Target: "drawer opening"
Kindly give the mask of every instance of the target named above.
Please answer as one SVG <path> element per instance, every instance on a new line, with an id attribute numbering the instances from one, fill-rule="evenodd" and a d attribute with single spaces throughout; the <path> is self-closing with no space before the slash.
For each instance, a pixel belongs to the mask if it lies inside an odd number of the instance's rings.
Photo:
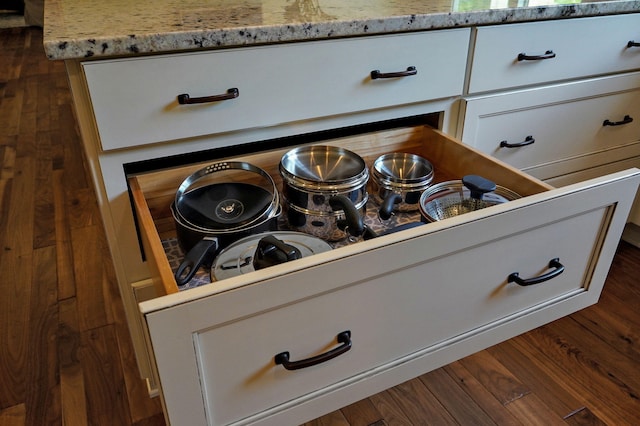
<path id="1" fill-rule="evenodd" d="M 177 286 L 173 274 L 183 255 L 177 244 L 176 233 L 170 207 L 180 183 L 189 175 L 214 161 L 227 160 L 244 161 L 264 169 L 274 180 L 278 188 L 283 188 L 278 168 L 281 156 L 294 146 L 309 144 L 337 145 L 361 155 L 369 168 L 378 156 L 392 152 L 401 152 L 417 154 L 427 159 L 434 167 L 434 183 L 459 178 L 467 174 L 479 174 L 524 196 L 536 194 L 553 188 L 552 187 L 451 138 L 432 126 L 422 123 L 320 140 L 293 139 L 293 143 L 269 145 L 268 141 L 258 144 L 258 151 L 246 154 L 235 152 L 230 156 L 212 159 L 175 167 L 131 173 L 128 180 L 132 202 L 136 216 L 139 234 L 155 288 L 158 296 L 177 292 L 182 289 Z M 420 221 L 419 212 L 396 214 L 397 223 Z M 189 282 L 184 288 L 209 284 L 209 271 L 200 271 L 203 275 L 193 283 Z M 370 200 L 366 210 L 373 213 L 372 219 L 377 219 L 375 213 L 377 206 Z M 438 120 L 438 114 L 420 118 L 433 121 Z M 243 151 L 253 147 L 243 146 Z M 129 170 L 142 166 L 138 164 Z"/>

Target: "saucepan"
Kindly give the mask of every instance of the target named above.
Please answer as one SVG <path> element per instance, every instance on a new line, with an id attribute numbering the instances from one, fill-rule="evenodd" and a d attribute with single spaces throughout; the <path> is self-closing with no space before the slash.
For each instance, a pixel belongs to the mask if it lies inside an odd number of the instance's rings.
<path id="1" fill-rule="evenodd" d="M 283 211 L 287 220 L 288 227 L 292 230 L 306 233 L 328 241 L 338 241 L 348 237 L 356 238 L 361 236 L 365 230 L 363 218 L 366 212 L 366 205 L 368 198 L 366 187 L 369 177 L 369 172 L 364 160 L 354 152 L 339 147 L 320 145 L 296 147 L 283 155 L 278 168 L 282 177 Z"/>
<path id="2" fill-rule="evenodd" d="M 268 173 L 256 166 L 243 162 L 221 162 L 212 164 L 195 172 L 184 180 L 176 193 L 171 209 L 179 244 L 186 254 L 175 274 L 177 285 L 183 285 L 190 281 L 201 266 L 210 266 L 217 253 L 229 244 L 239 239 L 252 234 L 277 230 L 277 218 L 281 213 L 280 199 L 276 185 Z"/>
<path id="3" fill-rule="evenodd" d="M 380 156 L 374 162 L 371 168 L 373 198 L 379 206 L 378 214 L 381 219 L 388 220 L 394 212 L 406 212 L 417 211 L 421 193 L 430 186 L 434 177 L 434 170 L 432 164 L 424 158 L 415 154 L 395 152 Z"/>

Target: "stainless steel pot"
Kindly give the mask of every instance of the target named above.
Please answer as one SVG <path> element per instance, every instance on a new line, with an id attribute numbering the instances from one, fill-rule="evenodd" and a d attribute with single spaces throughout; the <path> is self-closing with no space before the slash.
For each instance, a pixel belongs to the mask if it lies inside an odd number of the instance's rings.
<path id="1" fill-rule="evenodd" d="M 376 158 L 371 168 L 373 198 L 379 206 L 379 217 L 384 220 L 389 219 L 393 211 L 404 212 L 415 211 L 419 209 L 419 202 L 422 192 L 430 186 L 434 177 L 434 170 L 432 164 L 427 160 L 417 155 L 408 153 L 389 153 Z"/>
<path id="2" fill-rule="evenodd" d="M 419 204 L 421 219 L 425 222 L 434 222 L 474 211 L 520 198 L 520 195 L 509 189 L 498 185 L 489 180 L 477 175 L 467 175 L 461 180 L 446 181 L 433 185 L 422 193 Z"/>
<path id="3" fill-rule="evenodd" d="M 364 231 L 363 218 L 366 212 L 366 205 L 368 198 L 366 187 L 369 177 L 369 172 L 363 159 L 355 153 L 345 149 L 332 146 L 316 145 L 296 148 L 287 152 L 280 161 L 279 169 L 283 182 L 282 186 L 283 208 L 288 226 L 293 230 L 307 233 L 329 241 L 338 241 L 348 236 L 359 237 Z"/>

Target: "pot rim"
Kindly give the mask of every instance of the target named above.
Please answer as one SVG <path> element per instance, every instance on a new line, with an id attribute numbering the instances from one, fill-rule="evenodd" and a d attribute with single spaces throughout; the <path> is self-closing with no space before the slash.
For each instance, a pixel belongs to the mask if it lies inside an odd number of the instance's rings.
<path id="1" fill-rule="evenodd" d="M 373 179 L 380 185 L 388 188 L 386 189 L 414 190 L 422 188 L 426 188 L 432 183 L 434 176 L 434 167 L 428 160 L 416 154 L 397 152 L 380 155 L 371 166 Z M 414 178 L 401 178 L 382 172 L 381 165 L 390 159 L 397 158 L 404 158 L 408 157 L 411 161 L 422 164 L 425 168 L 429 170 L 427 174 Z"/>

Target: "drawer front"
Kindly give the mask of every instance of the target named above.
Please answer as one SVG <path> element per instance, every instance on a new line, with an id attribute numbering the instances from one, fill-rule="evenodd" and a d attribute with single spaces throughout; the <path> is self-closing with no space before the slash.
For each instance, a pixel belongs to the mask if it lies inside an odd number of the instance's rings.
<path id="1" fill-rule="evenodd" d="M 640 41 L 640 14 L 529 23 L 509 25 L 481 27 L 477 30 L 469 88 L 469 93 L 475 93 L 597 75 L 640 68 L 640 47 L 627 47 L 629 41 Z M 518 60 L 520 54 L 531 56 L 544 55 L 548 50 L 554 53 L 555 57 L 547 59 Z"/>
<path id="2" fill-rule="evenodd" d="M 593 254 L 599 251 L 598 240 L 605 211 L 597 210 L 586 214 L 522 233 L 485 241 L 480 246 L 431 258 L 402 259 L 409 250 L 423 253 L 439 239 L 425 237 L 402 244 L 369 252 L 356 259 L 342 260 L 282 278 L 273 285 L 272 291 L 287 291 L 287 284 L 336 280 L 345 286 L 336 290 L 214 325 L 210 321 L 221 315 L 208 315 L 208 321 L 192 332 L 199 378 L 206 384 L 205 399 L 206 417 L 211 424 L 230 424 L 346 380 L 363 375 L 375 368 L 455 337 L 472 335 L 490 324 L 506 320 L 540 308 L 544 303 L 556 303 L 589 289 L 590 269 L 595 261 Z M 323 364 L 290 372 L 274 363 L 274 355 L 287 350 L 294 361 L 316 355 L 338 346 L 336 335 L 345 330 L 350 330 L 353 345 L 351 350 Z M 507 282 L 507 277 L 516 270 L 524 277 L 535 276 L 546 270 L 551 257 L 559 257 L 566 270 L 556 278 L 537 286 L 523 287 Z M 243 303 L 240 298 L 221 296 L 224 305 L 233 306 Z M 174 316 L 199 317 L 197 311 L 180 309 Z M 171 418 L 172 424 L 196 424 L 184 418 Z M 210 312 L 220 311 L 219 303 L 211 301 Z M 386 264 L 384 272 L 371 265 Z M 346 268 L 359 272 L 341 274 Z M 172 390 L 163 384 L 165 395 Z"/>
<path id="3" fill-rule="evenodd" d="M 470 29 L 460 29 L 359 39 L 325 41 L 208 52 L 104 61 L 86 61 L 83 65 L 103 150 L 109 150 L 249 128 L 257 128 L 301 120 L 375 109 L 460 95 L 463 86 Z M 232 99 L 189 105 L 179 104 L 177 95 L 188 94 L 191 99 L 227 94 L 230 89 L 237 89 L 239 95 Z M 405 71 L 410 67 L 415 67 L 417 74 L 402 77 L 371 79 L 371 71 L 378 70 L 384 74 Z"/>
<path id="4" fill-rule="evenodd" d="M 640 74 L 635 73 L 622 77 L 606 78 L 571 84 L 552 86 L 546 88 L 471 99 L 467 101 L 462 139 L 484 152 L 523 170 L 538 170 L 536 177 L 545 178 L 620 160 L 640 154 Z"/>

